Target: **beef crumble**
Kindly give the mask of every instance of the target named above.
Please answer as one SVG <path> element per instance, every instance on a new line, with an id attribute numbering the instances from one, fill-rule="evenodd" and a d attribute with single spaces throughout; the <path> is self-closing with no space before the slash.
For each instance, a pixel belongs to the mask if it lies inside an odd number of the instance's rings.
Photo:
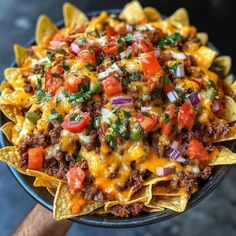
<path id="1" fill-rule="evenodd" d="M 127 218 L 133 216 L 138 216 L 143 210 L 144 204 L 141 202 L 137 202 L 129 205 L 116 205 L 111 208 L 111 213 L 116 216 L 122 218 Z"/>

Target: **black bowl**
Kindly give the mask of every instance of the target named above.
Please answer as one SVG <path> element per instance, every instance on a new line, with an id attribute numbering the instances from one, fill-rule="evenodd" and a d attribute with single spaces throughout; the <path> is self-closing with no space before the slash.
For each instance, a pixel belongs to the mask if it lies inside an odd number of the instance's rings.
<path id="1" fill-rule="evenodd" d="M 71 220 L 75 222 L 80 223 L 92 226 L 122 228 L 143 226 L 146 225 L 163 221 L 171 218 L 181 213 L 174 212 L 170 210 L 166 210 L 162 212 L 149 213 L 145 213 L 139 216 L 126 219 L 122 219 L 110 216 L 94 216 L 90 215 L 72 218 Z M 17 180 L 24 189 L 39 203 L 48 209 L 52 211 L 53 209 L 53 198 L 48 192 L 45 188 L 34 188 L 33 183 L 34 178 L 27 176 L 23 175 L 14 169 L 13 167 L 9 166 L 9 168 Z M 187 210 L 194 206 L 198 203 L 203 199 L 217 187 L 226 175 L 232 166 L 230 165 L 226 166 L 219 166 L 214 168 L 212 177 L 207 181 L 201 183 L 201 187 L 199 191 L 192 195 L 191 199 L 190 199 L 186 209 Z M 0 144 L 2 147 L 10 145 L 3 134 L 1 132 L 0 137 Z M 0 123 L 1 127 L 7 120 L 1 112 L 0 117 Z M 110 13 L 118 14 L 121 11 L 117 9 L 113 9 L 109 10 L 106 10 Z M 86 14 L 90 17 L 98 15 L 101 11 L 97 11 Z M 233 141 L 227 142 L 227 146 L 233 150 L 234 145 Z M 33 38 L 26 46 L 32 45 L 36 42 Z M 63 25 L 63 21 L 61 21 L 57 24 L 59 27 Z M 210 44 L 211 47 L 215 49 L 213 45 Z M 16 66 L 15 61 L 12 66 Z"/>

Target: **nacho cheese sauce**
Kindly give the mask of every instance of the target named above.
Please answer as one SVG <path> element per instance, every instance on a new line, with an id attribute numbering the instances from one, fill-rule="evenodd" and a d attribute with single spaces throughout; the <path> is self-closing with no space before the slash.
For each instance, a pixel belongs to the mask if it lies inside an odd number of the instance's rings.
<path id="1" fill-rule="evenodd" d="M 108 206 L 131 204 L 135 194 L 142 199 L 143 192 L 148 191 L 147 185 L 154 189 L 154 195 L 165 196 L 182 196 L 186 199 L 198 189 L 198 179 L 209 179 L 212 170 L 208 165 L 220 154 L 215 142 L 235 132 L 232 117 L 225 118 L 226 101 L 232 102 L 231 93 L 224 93 L 223 79 L 227 74 L 227 68 L 215 51 L 206 45 L 206 35 L 199 34 L 194 26 L 189 25 L 186 13 L 183 9 L 164 20 L 155 9 L 149 8 L 142 9 L 138 2 L 134 1 L 136 11 L 130 16 L 129 7 L 125 8 L 120 16 L 104 12 L 88 21 L 84 19 L 80 24 L 70 24 L 66 20 L 66 27 L 59 29 L 48 23 L 49 35 L 40 38 L 40 27 L 38 27 L 38 44 L 25 49 L 21 48 L 15 49 L 19 53 L 18 68 L 9 68 L 5 74 L 8 82 L 2 85 L 1 105 L 10 104 L 14 109 L 16 123 L 12 128 L 9 139 L 17 148 L 20 158 L 21 167 L 41 172 L 64 181 L 68 190 L 67 197 L 70 201 L 71 214 L 79 214 L 85 206 L 89 206 L 96 202 L 104 202 L 111 213 L 121 217 L 127 217 Z M 143 208 L 143 202 L 140 212 L 127 214 L 131 216 L 140 213 Z M 159 206 L 163 206 L 163 198 Z"/>

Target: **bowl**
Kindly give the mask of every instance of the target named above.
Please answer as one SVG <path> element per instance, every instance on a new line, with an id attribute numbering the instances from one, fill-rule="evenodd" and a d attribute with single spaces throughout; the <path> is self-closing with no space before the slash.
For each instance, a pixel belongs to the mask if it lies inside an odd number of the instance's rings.
<path id="1" fill-rule="evenodd" d="M 180 214 L 182 214 L 167 209 L 162 212 L 149 213 L 145 213 L 139 216 L 134 217 L 125 219 L 121 219 L 113 216 L 97 216 L 89 215 L 72 218 L 71 221 L 88 225 L 93 226 L 113 228 L 120 228 L 135 227 L 142 226 L 159 222 L 169 219 Z M 186 210 L 190 209 L 201 201 L 217 187 L 227 174 L 231 167 L 231 164 L 226 166 L 219 166 L 214 168 L 213 174 L 209 180 L 204 182 L 200 183 L 200 190 L 193 194 L 188 203 Z M 27 193 L 33 197 L 36 201 L 48 209 L 52 211 L 53 209 L 53 198 L 45 188 L 37 188 L 33 186 L 33 182 L 34 178 L 27 176 L 23 175 L 14 169 L 13 167 L 9 166 L 9 168 L 12 173 L 21 186 L 25 189 Z M 0 143 L 1 147 L 6 146 L 10 144 L 5 137 L 1 132 L 0 137 Z M 8 120 L 1 112 L 0 117 L 0 124 L 1 126 Z M 87 14 L 90 18 L 97 15 L 101 12 L 99 11 L 94 11 Z M 232 150 L 234 147 L 235 141 L 230 141 L 232 142 L 227 142 L 227 146 Z M 121 11 L 118 9 L 111 9 L 106 12 L 111 13 L 117 14 Z M 31 45 L 35 43 L 35 39 L 31 39 L 26 46 Z M 63 20 L 57 23 L 57 27 L 63 26 Z M 11 66 L 15 68 L 16 64 L 15 62 Z M 217 49 L 211 44 L 209 44 L 210 47 Z"/>

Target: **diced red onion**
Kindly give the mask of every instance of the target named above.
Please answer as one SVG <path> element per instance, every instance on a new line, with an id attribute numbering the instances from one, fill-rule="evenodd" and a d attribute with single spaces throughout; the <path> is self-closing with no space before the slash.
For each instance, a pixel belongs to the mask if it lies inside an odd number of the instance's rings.
<path id="1" fill-rule="evenodd" d="M 182 154 L 180 151 L 179 151 L 171 147 L 167 150 L 167 154 L 171 159 L 175 160 L 183 155 Z"/>
<path id="2" fill-rule="evenodd" d="M 117 97 L 113 97 L 111 100 L 112 105 L 128 105 L 133 103 L 133 98 L 125 96 L 115 96 Z"/>
<path id="3" fill-rule="evenodd" d="M 151 110 L 153 108 L 151 107 L 141 107 L 141 112 L 147 112 Z"/>
<path id="4" fill-rule="evenodd" d="M 197 174 L 201 171 L 200 170 L 198 166 L 195 166 L 191 168 L 192 172 L 193 173 Z"/>
<path id="5" fill-rule="evenodd" d="M 188 96 L 188 99 L 193 107 L 194 107 L 199 104 L 200 100 L 200 94 L 198 92 L 194 92 Z"/>
<path id="6" fill-rule="evenodd" d="M 120 75 L 124 74 L 123 73 L 122 71 L 116 63 L 115 62 L 112 66 L 108 67 L 105 71 L 98 73 L 98 77 L 99 79 L 103 79 L 109 76 L 111 73 L 116 72 Z"/>
<path id="7" fill-rule="evenodd" d="M 144 39 L 144 33 L 140 32 L 135 32 L 134 35 L 134 41 L 139 41 Z"/>
<path id="8" fill-rule="evenodd" d="M 216 100 L 214 100 L 212 104 L 212 108 L 211 106 L 213 112 L 218 112 L 221 108 L 221 107 L 218 101 Z"/>
<path id="9" fill-rule="evenodd" d="M 184 64 L 179 64 L 176 69 L 175 74 L 176 72 L 176 77 L 184 77 L 185 75 L 185 73 Z"/>
<path id="10" fill-rule="evenodd" d="M 131 47 L 128 47 L 126 51 L 120 53 L 121 60 L 122 59 L 123 59 L 129 56 L 132 52 L 132 51 Z"/>
<path id="11" fill-rule="evenodd" d="M 174 173 L 174 169 L 173 168 L 163 167 L 158 167 L 156 171 L 157 176 L 166 176 L 170 175 Z"/>
<path id="12" fill-rule="evenodd" d="M 73 42 L 71 45 L 71 48 L 74 53 L 78 54 L 81 50 L 78 45 L 79 44 L 77 44 Z"/>
<path id="13" fill-rule="evenodd" d="M 182 60 L 186 59 L 186 55 L 184 53 L 178 52 L 170 51 L 171 55 L 174 59 L 180 59 Z"/>
<path id="14" fill-rule="evenodd" d="M 60 45 L 61 45 L 62 42 L 58 40 L 54 40 L 50 42 L 50 45 L 54 47 L 56 47 Z"/>
<path id="15" fill-rule="evenodd" d="M 167 95 L 168 98 L 171 103 L 172 103 L 176 102 L 179 98 L 178 93 L 177 95 L 176 91 L 173 90 L 173 91 L 168 92 Z"/>
<path id="16" fill-rule="evenodd" d="M 175 149 L 176 151 L 178 149 L 179 143 L 180 142 L 174 141 L 173 142 L 171 146 L 171 148 Z"/>

